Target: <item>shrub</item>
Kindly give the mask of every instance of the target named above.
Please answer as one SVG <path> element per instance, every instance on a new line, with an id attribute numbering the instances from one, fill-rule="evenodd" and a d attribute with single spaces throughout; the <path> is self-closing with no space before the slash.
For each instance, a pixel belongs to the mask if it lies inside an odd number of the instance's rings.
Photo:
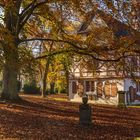
<path id="1" fill-rule="evenodd" d="M 58 91 L 58 88 L 55 88 L 55 92 L 57 95 Z"/>
<path id="2" fill-rule="evenodd" d="M 23 88 L 24 93 L 27 94 L 40 94 L 41 93 L 40 88 L 33 84 L 25 84 Z"/>
<path id="3" fill-rule="evenodd" d="M 50 94 L 55 94 L 55 93 L 54 89 L 50 89 Z"/>
<path id="4" fill-rule="evenodd" d="M 64 88 L 60 90 L 60 93 L 64 93 L 65 95 L 66 91 L 66 88 L 65 90 Z"/>
<path id="5" fill-rule="evenodd" d="M 46 94 L 56 94 L 57 92 L 53 90 L 49 89 L 47 89 L 46 92 Z"/>

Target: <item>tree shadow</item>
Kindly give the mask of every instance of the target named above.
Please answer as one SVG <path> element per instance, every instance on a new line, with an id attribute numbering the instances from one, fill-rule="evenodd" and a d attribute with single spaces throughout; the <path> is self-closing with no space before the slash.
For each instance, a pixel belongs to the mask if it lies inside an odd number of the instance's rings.
<path id="1" fill-rule="evenodd" d="M 0 114 L 2 114 L 0 120 L 0 126 L 4 127 L 6 137 L 10 132 L 11 137 L 25 137 L 25 135 L 27 139 L 49 139 L 48 135 L 55 139 L 59 138 L 60 134 L 64 139 L 79 139 L 77 140 L 85 139 L 83 140 L 90 139 L 124 139 L 122 140 L 128 139 L 132 139 L 136 137 L 140 136 L 140 117 L 139 119 L 140 113 L 140 109 L 119 109 L 115 107 L 111 106 L 101 106 L 92 105 L 92 118 L 93 122 L 92 126 L 83 126 L 79 125 L 79 104 L 75 104 L 67 102 L 62 102 L 43 100 L 30 100 L 24 99 L 18 102 L 14 102 L 9 106 L 8 102 L 6 109 L 0 109 Z M 11 132 L 7 131 L 11 129 Z"/>

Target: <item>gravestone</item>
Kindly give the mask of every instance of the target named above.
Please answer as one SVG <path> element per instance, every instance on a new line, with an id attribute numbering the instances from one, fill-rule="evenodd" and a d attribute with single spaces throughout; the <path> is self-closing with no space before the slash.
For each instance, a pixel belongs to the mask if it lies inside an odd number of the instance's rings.
<path id="1" fill-rule="evenodd" d="M 88 99 L 88 98 L 85 94 L 85 97 L 84 95 L 82 99 L 83 103 L 79 106 L 79 123 L 82 125 L 91 125 L 92 124 L 92 120 L 91 115 L 92 117 L 91 112 L 91 107 L 88 103 L 87 105 Z"/>
<path id="2" fill-rule="evenodd" d="M 121 108 L 126 107 L 125 100 L 125 93 L 127 92 L 123 91 L 118 91 L 118 107 L 123 107 Z"/>

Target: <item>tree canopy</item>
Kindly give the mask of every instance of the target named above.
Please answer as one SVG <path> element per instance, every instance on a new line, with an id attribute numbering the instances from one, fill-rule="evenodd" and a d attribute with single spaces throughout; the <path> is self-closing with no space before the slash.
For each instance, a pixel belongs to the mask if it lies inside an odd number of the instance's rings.
<path id="1" fill-rule="evenodd" d="M 36 48 L 40 46 L 41 47 L 43 42 L 53 42 L 58 49 L 53 49 L 51 55 L 60 54 L 64 52 L 71 52 L 75 54 L 77 53 L 83 55 L 89 56 L 93 59 L 100 61 L 113 61 L 117 62 L 129 56 L 135 55 L 140 53 L 139 44 L 140 46 L 140 21 L 140 14 L 139 10 L 140 4 L 138 0 L 130 0 L 126 1 L 116 0 L 80 0 L 82 1 L 75 0 L 71 0 L 67 1 L 63 0 L 30 0 L 26 1 L 22 0 L 0 0 L 0 32 L 1 30 L 0 41 L 1 55 L 3 62 L 3 88 L 2 97 L 8 99 L 18 99 L 17 88 L 17 77 L 22 67 L 23 61 L 29 60 L 30 56 L 36 57 L 30 53 L 30 49 L 25 48 L 33 45 Z M 44 53 L 40 53 L 35 59 L 42 59 L 47 57 L 51 54 Z"/>

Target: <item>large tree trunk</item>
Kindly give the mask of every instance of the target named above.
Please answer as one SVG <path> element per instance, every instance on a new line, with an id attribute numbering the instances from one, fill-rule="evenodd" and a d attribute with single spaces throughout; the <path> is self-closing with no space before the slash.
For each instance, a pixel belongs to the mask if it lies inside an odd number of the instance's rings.
<path id="1" fill-rule="evenodd" d="M 55 92 L 55 84 L 56 83 L 52 82 L 50 84 L 50 94 L 54 94 Z"/>
<path id="2" fill-rule="evenodd" d="M 5 61 L 3 73 L 3 89 L 1 97 L 4 99 L 11 100 L 15 100 L 19 99 L 18 92 L 17 83 L 18 67 L 19 67 L 18 64 L 18 52 L 17 47 L 14 47 L 14 45 L 10 47 L 12 47 L 13 48 L 9 48 L 9 46 L 5 47 L 4 50 Z"/>
<path id="3" fill-rule="evenodd" d="M 19 69 L 18 60 L 18 46 L 19 40 L 18 36 L 21 26 L 19 23 L 19 13 L 22 0 L 14 1 L 7 1 L 4 8 L 5 8 L 4 13 L 4 20 L 5 28 L 3 32 L 3 46 L 4 58 L 3 75 L 3 86 L 2 93 L 1 97 L 4 99 L 11 100 L 15 100 L 19 99 L 18 93 L 17 82 L 17 77 Z M 9 6 L 10 4 L 10 8 Z"/>
<path id="4" fill-rule="evenodd" d="M 48 73 L 49 68 L 50 60 L 47 60 L 44 73 L 43 78 L 43 86 L 42 93 L 42 97 L 45 97 L 46 93 L 46 88 L 47 82 L 46 81 Z M 48 57 L 48 59 L 49 59 L 49 58 Z"/>
<path id="5" fill-rule="evenodd" d="M 49 70 L 49 66 L 51 61 L 51 56 L 50 56 L 46 58 L 45 70 L 43 74 L 43 80 L 42 84 L 43 82 L 42 89 L 42 97 L 45 97 L 46 93 L 47 82 L 46 82 Z M 50 45 L 49 53 L 51 53 L 53 45 L 53 41 Z"/>
<path id="6" fill-rule="evenodd" d="M 69 97 L 69 71 L 67 69 L 66 74 L 66 92 Z"/>
<path id="7" fill-rule="evenodd" d="M 66 80 L 66 93 L 69 97 L 69 71 L 68 67 L 70 67 L 66 64 L 68 63 L 64 63 L 63 65 L 64 67 Z"/>
<path id="8" fill-rule="evenodd" d="M 45 70 L 43 76 L 43 82 L 42 93 L 42 97 L 45 97 L 46 93 L 46 91 L 47 81 L 46 83 L 48 73 L 49 71 L 49 66 L 51 61 L 51 57 L 49 57 L 45 60 L 47 61 L 45 66 Z"/>

